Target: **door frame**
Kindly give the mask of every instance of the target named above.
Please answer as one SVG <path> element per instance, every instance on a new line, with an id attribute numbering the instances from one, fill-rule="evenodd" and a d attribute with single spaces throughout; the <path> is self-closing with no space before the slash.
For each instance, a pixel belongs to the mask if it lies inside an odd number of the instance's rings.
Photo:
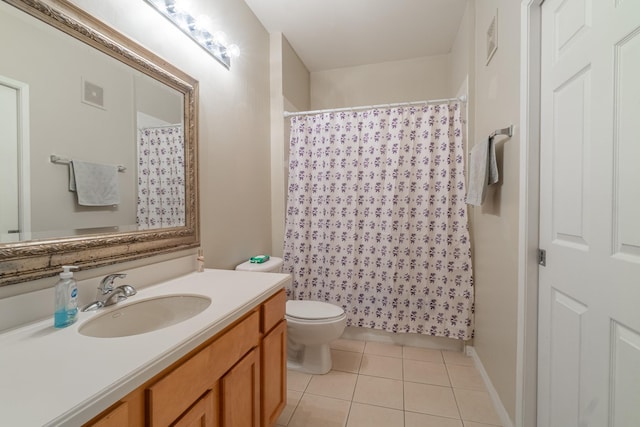
<path id="1" fill-rule="evenodd" d="M 19 177 L 18 178 L 19 218 L 20 240 L 27 240 L 31 238 L 30 175 L 30 143 L 29 120 L 29 84 L 0 75 L 0 84 L 16 90 L 18 103 L 17 108 L 17 132 Z"/>
<path id="2" fill-rule="evenodd" d="M 521 0 L 520 115 L 520 144 L 519 215 L 518 283 L 517 352 L 516 369 L 516 408 L 514 424 L 517 427 L 535 427 L 537 423 L 538 343 L 538 267 L 537 254 L 539 242 L 539 198 L 540 137 L 541 25 L 541 7 L 544 0 Z"/>

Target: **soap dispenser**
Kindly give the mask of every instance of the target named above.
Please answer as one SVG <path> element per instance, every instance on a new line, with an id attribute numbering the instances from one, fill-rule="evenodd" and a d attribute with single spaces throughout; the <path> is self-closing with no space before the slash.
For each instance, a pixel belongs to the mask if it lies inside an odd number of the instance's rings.
<path id="1" fill-rule="evenodd" d="M 59 274 L 60 278 L 55 287 L 55 297 L 54 326 L 57 328 L 64 328 L 76 322 L 78 313 L 77 302 L 77 286 L 72 274 L 71 269 L 79 268 L 75 266 L 63 266 L 63 272 Z"/>

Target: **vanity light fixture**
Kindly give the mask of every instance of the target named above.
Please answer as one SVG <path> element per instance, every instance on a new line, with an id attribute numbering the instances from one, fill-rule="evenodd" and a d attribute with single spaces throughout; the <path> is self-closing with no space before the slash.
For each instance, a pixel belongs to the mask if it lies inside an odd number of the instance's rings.
<path id="1" fill-rule="evenodd" d="M 239 56 L 240 51 L 237 45 L 227 43 L 226 36 L 223 32 L 212 33 L 210 29 L 211 19 L 205 15 L 192 16 L 185 6 L 183 1 L 177 0 L 144 0 L 175 25 L 195 42 L 227 68 L 230 69 L 231 63 L 231 59 Z"/>

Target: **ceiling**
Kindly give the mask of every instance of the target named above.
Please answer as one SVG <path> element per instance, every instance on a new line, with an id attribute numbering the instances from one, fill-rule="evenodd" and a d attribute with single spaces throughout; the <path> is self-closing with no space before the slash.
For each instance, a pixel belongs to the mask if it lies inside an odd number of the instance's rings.
<path id="1" fill-rule="evenodd" d="M 244 0 L 269 32 L 282 32 L 310 72 L 450 53 L 454 40 L 468 0 Z"/>

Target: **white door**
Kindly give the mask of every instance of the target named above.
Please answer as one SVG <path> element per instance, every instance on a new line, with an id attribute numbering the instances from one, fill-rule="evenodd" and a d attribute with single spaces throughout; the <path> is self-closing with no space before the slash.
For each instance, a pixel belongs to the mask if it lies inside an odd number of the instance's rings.
<path id="1" fill-rule="evenodd" d="M 3 85 L 0 80 L 0 196 L 1 200 L 0 207 L 0 241 L 5 241 L 10 238 L 9 234 L 17 235 L 19 228 L 18 166 L 19 162 L 18 143 L 18 94 L 15 88 Z"/>
<path id="2" fill-rule="evenodd" d="M 0 242 L 8 242 L 31 239 L 30 174 L 29 85 L 25 83 L 0 75 Z"/>
<path id="3" fill-rule="evenodd" d="M 539 344 L 538 425 L 560 427 L 640 427 L 640 0 L 546 0 L 542 5 L 540 236 L 540 247 L 546 250 L 546 267 L 539 267 Z"/>

